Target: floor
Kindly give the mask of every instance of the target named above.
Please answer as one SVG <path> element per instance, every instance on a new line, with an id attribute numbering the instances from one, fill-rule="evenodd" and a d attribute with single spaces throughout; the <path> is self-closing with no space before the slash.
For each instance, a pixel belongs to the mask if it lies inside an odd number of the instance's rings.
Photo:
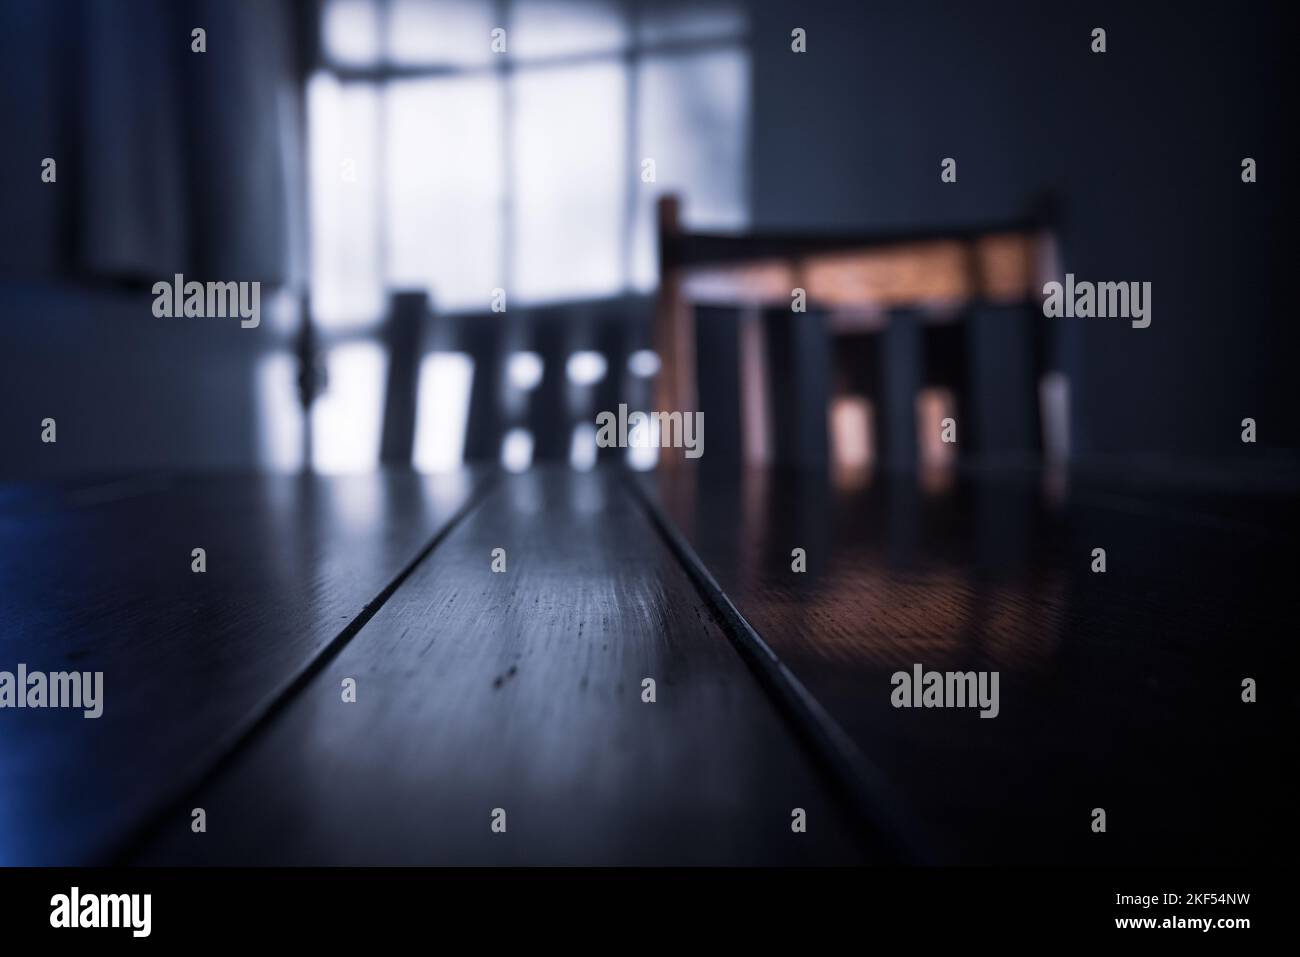
<path id="1" fill-rule="evenodd" d="M 396 472 L 346 478 L 228 475 L 0 486 L 0 669 L 103 671 L 103 717 L 50 708 L 0 711 L 0 863 L 449 864 L 1259 863 L 1274 854 L 1284 761 L 1264 730 L 1294 718 L 1296 694 L 1276 680 L 1300 605 L 1289 581 L 1297 522 L 1286 495 L 1171 492 L 1146 484 L 1020 472 L 829 476 L 812 473 L 632 473 L 541 468 L 518 476 L 471 470 L 438 477 Z M 985 721 L 975 708 L 895 708 L 891 676 L 914 668 L 999 673 L 998 717 Z M 1259 702 L 1241 701 L 1246 677 L 1259 680 Z M 1093 548 L 1106 548 L 1106 573 L 1093 572 Z M 205 549 L 206 571 L 194 572 L 194 548 Z M 1094 831 L 1095 808 L 1106 810 L 1106 832 Z"/>

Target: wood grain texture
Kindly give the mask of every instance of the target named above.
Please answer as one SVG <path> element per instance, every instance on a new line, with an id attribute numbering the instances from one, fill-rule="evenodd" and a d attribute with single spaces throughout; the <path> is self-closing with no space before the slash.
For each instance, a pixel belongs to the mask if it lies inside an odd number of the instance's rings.
<path id="1" fill-rule="evenodd" d="M 1296 522 L 1274 495 L 1270 522 L 1255 521 L 1267 510 L 1231 494 L 1214 496 L 1079 484 L 1061 497 L 1046 496 L 1038 473 L 918 479 L 904 474 L 848 477 L 838 486 L 812 473 L 749 472 L 742 478 L 680 470 L 647 481 L 737 608 L 895 788 L 934 837 L 941 862 L 1042 864 L 1249 863 L 1275 859 L 1283 786 L 1274 729 L 1294 721 L 1297 700 L 1281 658 L 1300 608 L 1288 579 Z M 928 670 L 998 670 L 1001 714 L 982 720 L 975 710 L 894 708 L 890 675 L 918 663 Z M 1241 703 L 1243 677 L 1274 685 L 1269 701 Z M 1093 807 L 1106 808 L 1110 827 L 1104 836 L 1089 830 Z M 1107 548 L 1108 572 L 1091 573 L 1091 549 Z M 791 549 L 807 549 L 807 573 L 791 571 Z"/>
<path id="2" fill-rule="evenodd" d="M 19 487 L 0 499 L 0 669 L 103 671 L 104 714 L 88 721 L 79 710 L 0 710 L 0 864 L 79 864 L 95 861 L 178 789 L 202 774 L 313 660 L 415 557 L 470 495 L 475 479 L 467 474 L 441 480 L 392 475 L 332 479 L 230 476 Z M 191 549 L 206 548 L 207 573 L 191 572 Z"/>
<path id="3" fill-rule="evenodd" d="M 620 478 L 603 470 L 581 475 L 560 468 L 508 478 L 423 562 L 373 619 L 239 758 L 189 800 L 208 811 L 209 833 L 192 835 L 185 811 L 159 823 L 156 839 L 137 858 L 144 863 L 545 864 L 841 863 L 880 860 L 880 851 L 857 840 L 855 826 L 828 789 Z M 343 703 L 340 684 L 350 676 L 358 681 L 357 703 Z M 791 811 L 807 811 L 808 833 L 792 834 Z M 506 810 L 507 833 L 490 831 L 492 809 Z M 491 551 L 506 548 L 507 572 L 491 571 Z M 642 702 L 642 679 L 657 681 L 657 702 Z"/>

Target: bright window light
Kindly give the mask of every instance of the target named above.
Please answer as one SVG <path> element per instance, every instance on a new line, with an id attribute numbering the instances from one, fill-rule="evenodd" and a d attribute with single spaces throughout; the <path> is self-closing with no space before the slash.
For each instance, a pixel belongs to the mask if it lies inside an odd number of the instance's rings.
<path id="1" fill-rule="evenodd" d="M 747 225 L 747 184 L 745 180 L 749 90 L 749 56 L 744 49 L 732 48 L 675 56 L 648 56 L 642 63 L 638 79 L 637 131 L 639 155 L 655 158 L 657 183 L 639 190 L 636 199 L 636 220 L 633 238 L 632 286 L 644 292 L 657 284 L 656 220 L 655 203 L 662 194 L 677 193 L 683 200 L 683 223 L 693 228 L 738 229 Z"/>
<path id="2" fill-rule="evenodd" d="M 641 6 L 638 22 L 638 36 L 642 41 L 655 42 L 671 40 L 696 40 L 720 37 L 732 37 L 743 34 L 747 27 L 747 17 L 742 5 L 732 0 L 658 0 L 654 3 Z"/>
<path id="3" fill-rule="evenodd" d="M 523 301 L 552 301 L 564 298 L 613 295 L 623 289 L 622 240 L 627 177 L 638 175 L 638 166 L 630 168 L 625 151 L 624 121 L 626 77 L 620 61 L 516 72 L 514 81 L 515 159 L 512 164 L 514 203 L 514 292 Z"/>
<path id="4" fill-rule="evenodd" d="M 657 0 L 652 5 L 607 0 L 322 0 L 322 68 L 307 83 L 310 309 L 327 348 L 328 389 L 311 408 L 312 464 L 330 473 L 374 468 L 378 460 L 387 361 L 377 337 L 392 289 L 428 289 L 435 313 L 487 313 L 496 288 L 508 290 L 510 307 L 605 297 L 652 289 L 657 281 L 654 202 L 669 191 L 682 196 L 684 222 L 691 228 L 730 229 L 747 225 L 747 153 L 750 61 L 746 5 L 734 0 Z M 466 354 L 438 352 L 423 359 L 419 383 L 414 463 L 423 471 L 455 467 L 462 457 L 474 363 Z M 274 467 L 296 468 L 304 443 L 293 356 L 268 357 L 258 368 L 263 456 Z M 539 354 L 524 351 L 506 358 L 507 400 L 525 406 L 547 371 Z M 564 364 L 571 406 L 611 372 L 604 356 L 584 350 Z M 525 471 L 532 463 L 534 436 L 521 427 L 506 434 L 500 456 L 505 467 Z M 643 349 L 628 358 L 626 369 L 639 388 L 659 371 L 659 357 Z M 586 429 L 573 432 L 570 459 L 579 467 L 590 460 Z M 659 449 L 652 445 L 626 452 L 632 468 L 653 468 Z M 507 27 L 507 54 L 491 53 L 491 30 Z M 655 161 L 656 182 L 642 182 L 644 159 Z M 296 329 L 294 308 L 274 328 Z M 683 44 L 668 51 L 647 44 Z"/>
<path id="5" fill-rule="evenodd" d="M 509 472 L 525 472 L 531 466 L 534 442 L 532 433 L 526 429 L 517 427 L 509 430 L 504 437 L 502 445 L 501 463 Z"/>
<path id="6" fill-rule="evenodd" d="M 511 354 L 507 361 L 507 380 L 511 387 L 520 391 L 530 391 L 538 386 L 542 380 L 544 369 L 544 363 L 542 358 L 538 353 L 529 351 L 519 351 Z"/>
<path id="7" fill-rule="evenodd" d="M 322 12 L 322 38 L 326 54 L 331 60 L 350 65 L 366 65 L 374 62 L 381 53 L 378 10 L 375 4 L 369 0 L 329 0 Z"/>
<path id="8" fill-rule="evenodd" d="M 327 66 L 308 84 L 313 308 L 326 330 L 375 324 L 382 315 L 388 288 L 426 287 L 438 312 L 487 311 L 494 288 L 508 289 L 511 303 L 545 303 L 651 290 L 657 281 L 654 203 L 667 192 L 684 198 L 683 221 L 691 228 L 732 229 L 746 226 L 749 86 L 748 19 L 744 4 L 729 0 L 665 0 L 633 6 L 619 0 L 325 0 L 322 34 Z M 376 78 L 340 80 L 329 72 L 333 65 L 371 68 Z M 491 31 L 499 25 L 508 28 L 507 53 L 491 53 Z M 656 182 L 641 182 L 643 160 L 655 160 Z M 686 43 L 686 48 L 663 51 L 644 45 Z"/>
<path id="9" fill-rule="evenodd" d="M 628 358 L 628 371 L 634 376 L 641 378 L 650 378 L 657 374 L 661 367 L 661 362 L 657 353 L 648 349 L 641 349 L 633 352 Z"/>
<path id="10" fill-rule="evenodd" d="M 259 415 L 260 461 L 268 469 L 292 471 L 302 467 L 302 417 L 298 394 L 297 378 L 298 364 L 296 356 L 286 352 L 277 352 L 261 358 L 256 373 L 257 400 Z"/>
<path id="11" fill-rule="evenodd" d="M 493 27 L 497 25 L 495 4 L 481 0 L 391 0 L 388 24 L 388 49 L 393 62 L 403 65 L 478 65 L 488 62 L 491 56 L 490 35 Z"/>
<path id="12" fill-rule="evenodd" d="M 413 458 L 415 469 L 424 472 L 452 471 L 462 464 L 474 367 L 473 359 L 468 354 L 453 352 L 434 352 L 425 356 L 420 365 L 417 398 L 416 431 Z"/>
<path id="13" fill-rule="evenodd" d="M 640 471 L 652 470 L 658 462 L 659 452 L 659 436 L 658 419 L 651 419 L 646 431 L 650 433 L 646 443 L 628 444 L 625 455 L 625 461 L 630 468 Z"/>
<path id="14" fill-rule="evenodd" d="M 570 456 L 570 466 L 580 471 L 588 471 L 595 466 L 597 458 L 596 429 L 593 423 L 584 422 L 576 424 L 571 437 Z"/>
<path id="15" fill-rule="evenodd" d="M 313 466 L 317 471 L 334 474 L 368 471 L 377 467 L 378 459 L 387 358 L 379 345 L 367 342 L 357 342 L 339 346 L 326 353 L 327 389 L 312 405 Z"/>
<path id="16" fill-rule="evenodd" d="M 607 362 L 604 356 L 600 353 L 592 351 L 579 351 L 570 355 L 566 364 L 566 373 L 570 382 L 579 386 L 589 386 L 600 382 L 605 376 L 607 369 Z"/>
<path id="17" fill-rule="evenodd" d="M 629 39 L 622 8 L 622 0 L 515 0 L 511 5 L 510 32 L 513 56 L 522 59 L 621 51 Z"/>
<path id="18" fill-rule="evenodd" d="M 392 286 L 428 288 L 436 311 L 489 309 L 493 288 L 506 288 L 502 259 L 503 143 L 501 84 L 490 74 L 460 77 L 393 81 L 387 89 L 387 181 L 388 277 Z"/>
<path id="19" fill-rule="evenodd" d="M 307 105 L 310 120 L 309 171 L 312 216 L 311 277 L 313 319 L 328 330 L 376 323 L 383 311 L 378 222 L 379 206 L 377 132 L 378 92 L 374 86 L 343 85 L 324 72 L 313 77 L 308 84 Z"/>

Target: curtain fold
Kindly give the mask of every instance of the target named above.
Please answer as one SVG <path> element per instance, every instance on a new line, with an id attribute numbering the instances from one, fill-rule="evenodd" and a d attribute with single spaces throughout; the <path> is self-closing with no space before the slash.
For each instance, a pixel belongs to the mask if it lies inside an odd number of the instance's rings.
<path id="1" fill-rule="evenodd" d="M 0 198 L 23 228 L 8 230 L 0 244 L 0 269 L 13 276 L 152 282 L 181 272 L 199 279 L 254 280 L 278 284 L 296 280 L 295 224 L 290 221 L 302 205 L 292 195 L 303 164 L 296 127 L 301 97 L 295 64 L 294 5 L 286 0 L 133 0 L 124 4 L 91 0 L 5 0 L 0 18 L 0 53 L 14 95 L 4 108 L 5 174 Z M 46 156 L 57 160 L 57 182 L 41 182 L 41 162 Z M 194 28 L 206 30 L 206 53 L 192 50 Z"/>

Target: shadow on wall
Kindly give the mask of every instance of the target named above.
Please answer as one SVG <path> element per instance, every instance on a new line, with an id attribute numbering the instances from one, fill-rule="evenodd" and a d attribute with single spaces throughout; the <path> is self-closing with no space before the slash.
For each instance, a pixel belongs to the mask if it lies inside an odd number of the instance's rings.
<path id="1" fill-rule="evenodd" d="M 1291 123 L 1281 107 L 1283 48 L 1278 2 L 1237 17 L 1203 4 L 1101 2 L 1078 8 L 1020 0 L 985 2 L 891 0 L 862 4 L 812 0 L 798 5 L 762 0 L 754 5 L 754 70 L 751 220 L 757 228 L 867 229 L 980 221 L 1021 206 L 1025 197 L 1049 187 L 1062 198 L 1062 259 L 1081 280 L 1153 282 L 1153 323 L 1142 331 L 1098 320 L 1062 320 L 1064 367 L 1072 385 L 1073 451 L 1084 458 L 1159 455 L 1178 458 L 1297 461 L 1300 421 L 1293 413 L 1294 323 L 1284 314 L 1281 203 L 1286 160 L 1280 136 Z M 1240 420 L 1249 415 L 1261 423 L 1257 446 L 1242 445 Z M 791 53 L 790 30 L 797 25 L 807 32 L 807 54 Z M 957 182 L 941 183 L 939 165 L 945 156 L 957 159 Z M 1258 160 L 1258 183 L 1241 182 L 1241 160 Z M 1107 29 L 1107 53 L 1091 53 L 1091 30 Z"/>

